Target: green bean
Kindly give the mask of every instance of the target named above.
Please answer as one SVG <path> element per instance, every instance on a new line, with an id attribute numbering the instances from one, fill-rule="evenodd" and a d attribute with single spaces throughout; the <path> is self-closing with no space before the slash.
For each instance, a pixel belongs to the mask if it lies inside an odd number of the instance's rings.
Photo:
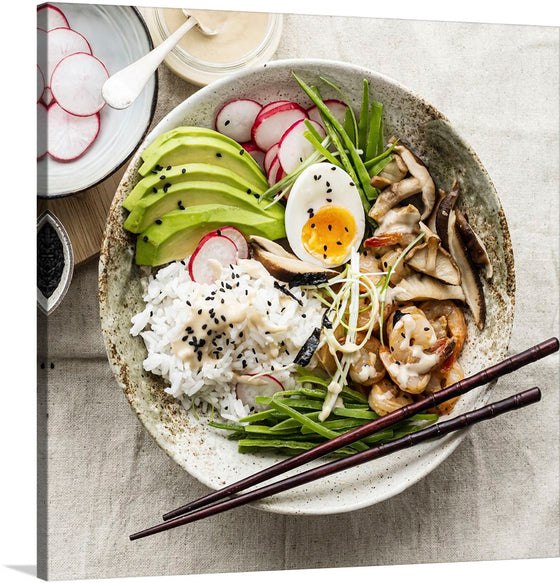
<path id="1" fill-rule="evenodd" d="M 366 149 L 366 159 L 368 160 L 380 154 L 383 148 L 383 129 L 382 118 L 383 106 L 380 102 L 374 101 L 371 104 L 371 108 L 369 124 L 368 139 Z M 381 142 L 381 149 L 378 147 Z"/>
<path id="2" fill-rule="evenodd" d="M 263 420 L 280 420 L 285 419 L 284 415 L 280 414 L 276 411 L 268 409 L 268 410 L 261 411 L 247 416 L 241 419 L 240 418 L 240 423 L 250 423 Z"/>
<path id="3" fill-rule="evenodd" d="M 363 151 L 362 155 L 365 159 L 365 154 L 367 146 L 368 131 L 369 98 L 369 85 L 367 79 L 363 79 L 363 90 L 361 107 L 358 128 L 358 134 L 357 147 Z"/>
<path id="4" fill-rule="evenodd" d="M 248 453 L 253 452 L 261 448 L 269 448 L 285 450 L 297 452 L 311 449 L 317 445 L 315 442 L 309 442 L 293 440 L 269 440 L 247 439 L 243 439 L 239 441 L 238 450 L 242 453 Z M 332 453 L 342 455 L 352 455 L 356 450 L 346 447 L 340 449 Z"/>
<path id="5" fill-rule="evenodd" d="M 342 418 L 344 419 L 337 419 L 329 420 L 322 422 L 323 426 L 324 426 L 335 431 L 343 431 L 355 427 L 363 425 L 365 423 L 364 420 L 360 419 Z M 308 434 L 314 431 L 306 426 L 302 426 L 301 431 L 302 434 Z"/>
<path id="6" fill-rule="evenodd" d="M 245 430 L 246 434 L 270 434 L 272 427 L 263 425 L 246 425 Z M 279 431 L 275 431 L 275 435 L 278 435 Z M 286 430 L 285 433 L 290 433 L 290 430 Z"/>
<path id="7" fill-rule="evenodd" d="M 325 127 L 335 146 L 339 152 L 341 160 L 345 169 L 357 185 L 361 185 L 360 192 L 362 198 L 362 202 L 367 212 L 370 207 L 368 195 L 373 188 L 370 184 L 370 178 L 361 158 L 349 136 L 340 123 L 320 98 L 313 92 L 311 88 L 294 73 L 292 73 L 298 83 L 314 103 L 318 109 L 324 122 Z M 349 155 L 352 160 L 353 167 L 348 157 L 340 140 L 344 141 L 344 145 L 348 150 Z"/>
<path id="8" fill-rule="evenodd" d="M 319 400 L 305 399 L 294 399 L 290 400 L 291 406 L 298 409 L 310 409 L 319 410 L 322 408 L 322 404 Z M 254 399 L 257 404 L 272 406 L 274 398 L 268 397 L 263 397 L 259 396 Z"/>
<path id="9" fill-rule="evenodd" d="M 286 430 L 287 429 L 300 428 L 302 424 L 298 420 L 288 417 L 288 418 L 272 427 L 271 430 L 273 432 Z M 314 421 L 317 421 L 321 411 L 315 411 L 310 413 L 304 413 L 305 416 Z"/>
<path id="10" fill-rule="evenodd" d="M 349 417 L 359 419 L 370 420 L 377 419 L 379 416 L 375 412 L 370 410 L 358 409 L 340 407 L 336 407 L 333 409 L 333 413 L 341 417 Z"/>
<path id="11" fill-rule="evenodd" d="M 345 114 L 345 118 L 343 126 L 350 139 L 355 143 L 357 142 L 357 137 L 354 130 L 354 121 L 352 117 L 352 111 L 350 107 L 347 107 Z"/>
<path id="12" fill-rule="evenodd" d="M 312 429 L 317 433 L 328 439 L 331 439 L 338 436 L 339 433 L 324 427 L 322 423 L 313 421 L 296 410 L 282 402 L 282 400 L 276 399 L 272 399 L 271 406 L 277 410 L 287 414 L 300 422 L 302 426 L 306 426 Z M 359 451 L 367 450 L 367 445 L 361 442 L 357 441 L 350 446 Z"/>
<path id="13" fill-rule="evenodd" d="M 335 158 L 332 153 L 327 150 L 323 145 L 315 136 L 310 133 L 306 131 L 303 135 L 314 147 L 317 151 L 333 165 L 340 166 L 340 161 Z M 304 121 L 307 123 L 308 119 Z"/>
<path id="14" fill-rule="evenodd" d="M 246 426 L 242 425 L 238 423 L 225 423 L 214 421 L 209 421 L 208 425 L 215 428 L 228 430 L 233 431 L 237 431 L 244 432 Z"/>

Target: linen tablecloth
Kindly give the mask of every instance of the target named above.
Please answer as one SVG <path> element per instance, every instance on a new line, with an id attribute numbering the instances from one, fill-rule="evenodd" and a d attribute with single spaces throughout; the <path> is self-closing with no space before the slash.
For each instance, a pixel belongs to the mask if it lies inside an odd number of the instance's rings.
<path id="1" fill-rule="evenodd" d="M 546 557 L 559 555 L 559 440 L 558 359 L 555 355 L 499 381 L 492 395 L 498 398 L 537 384 L 545 391 L 542 403 L 475 427 L 448 459 L 421 481 L 395 497 L 367 509 L 345 514 L 311 517 L 270 514 L 247 507 L 131 544 L 127 536 L 157 519 L 161 513 L 209 491 L 175 464 L 153 441 L 130 408 L 110 371 L 100 330 L 97 297 L 97 260 L 77 268 L 67 298 L 50 318 L 44 333 L 49 342 L 39 351 L 40 379 L 47 379 L 48 390 L 39 391 L 39 426 L 44 437 L 39 444 L 40 515 L 49 519 L 40 528 L 38 573 L 53 579 L 180 574 Z M 559 33 L 557 28 L 286 15 L 283 38 L 274 58 L 314 57 L 346 61 L 374 69 L 413 89 L 442 111 L 474 148 L 494 181 L 506 214 L 514 247 L 517 283 L 515 319 L 509 352 L 515 353 L 558 333 Z M 167 112 L 198 89 L 161 66 L 160 89 L 154 124 Z"/>

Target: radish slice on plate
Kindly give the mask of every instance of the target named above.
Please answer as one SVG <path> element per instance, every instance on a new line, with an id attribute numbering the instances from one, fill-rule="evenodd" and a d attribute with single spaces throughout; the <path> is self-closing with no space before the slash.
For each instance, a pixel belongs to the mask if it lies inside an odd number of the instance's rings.
<path id="1" fill-rule="evenodd" d="M 101 61 L 90 54 L 84 53 L 76 53 L 63 58 L 56 67 L 52 75 L 50 87 L 56 102 L 67 112 L 77 116 L 89 116 L 98 112 L 103 106 L 105 102 L 102 96 L 102 87 L 109 76 L 107 70 Z"/>
<path id="2" fill-rule="evenodd" d="M 264 168 L 264 163 L 265 153 L 256 146 L 251 142 L 245 142 L 240 145 L 248 152 L 259 165 L 262 168 Z"/>
<path id="3" fill-rule="evenodd" d="M 47 121 L 48 139 L 48 153 L 54 158 L 60 161 L 70 161 L 75 159 L 82 155 L 94 141 L 98 134 L 100 125 L 99 114 L 87 117 L 81 117 L 70 115 L 60 107 L 57 103 L 53 103 L 48 109 Z"/>
<path id="4" fill-rule="evenodd" d="M 238 142 L 239 143 L 251 141 L 251 130 L 255 120 L 262 108 L 261 104 L 251 99 L 237 99 L 226 104 L 220 109 L 216 117 L 215 124 L 216 130 Z"/>
<path id="5" fill-rule="evenodd" d="M 41 70 L 37 64 L 37 102 L 39 102 L 43 93 L 45 89 L 45 82 L 43 74 Z"/>
<path id="6" fill-rule="evenodd" d="M 37 159 L 42 158 L 47 152 L 47 117 L 48 113 L 45 105 L 39 102 L 37 104 Z"/>
<path id="7" fill-rule="evenodd" d="M 45 87 L 45 88 L 41 97 L 41 101 L 48 107 L 51 103 L 53 99 L 52 93 L 49 87 Z"/>
<path id="8" fill-rule="evenodd" d="M 37 27 L 46 31 L 61 27 L 70 29 L 68 21 L 62 11 L 55 6 L 47 3 L 42 5 L 37 8 Z"/>
<path id="9" fill-rule="evenodd" d="M 347 106 L 346 104 L 339 100 L 332 99 L 328 99 L 324 101 L 325 104 L 338 121 L 343 124 L 345 119 Z M 317 106 L 312 106 L 306 111 L 310 119 L 318 123 L 322 126 L 323 124 L 322 119 Z"/>
<path id="10" fill-rule="evenodd" d="M 49 31 L 47 35 L 47 69 L 45 77 L 46 84 L 51 88 L 51 77 L 54 70 L 61 60 L 70 55 L 76 53 L 85 53 L 92 54 L 91 48 L 85 37 L 75 31 L 68 28 L 56 28 Z"/>
<path id="11" fill-rule="evenodd" d="M 268 149 L 265 155 L 263 166 L 266 173 L 268 172 L 272 163 L 274 159 L 278 153 L 279 143 L 276 143 Z"/>
<path id="12" fill-rule="evenodd" d="M 243 233 L 236 228 L 231 226 L 225 226 L 217 230 L 216 233 L 224 236 L 228 238 L 233 241 L 237 248 L 238 259 L 245 259 L 249 258 L 249 246 L 247 241 Z"/>
<path id="13" fill-rule="evenodd" d="M 220 234 L 216 231 L 207 234 L 202 238 L 190 259 L 188 265 L 189 274 L 192 280 L 198 283 L 205 284 L 213 284 L 219 276 L 220 268 L 237 263 L 238 249 L 234 242 L 226 236 Z"/>
<path id="14" fill-rule="evenodd" d="M 271 397 L 275 394 L 284 390 L 283 386 L 277 379 L 270 375 L 266 374 L 262 375 L 250 374 L 242 375 L 240 382 L 236 383 L 235 390 L 237 399 L 241 400 L 243 404 L 250 407 L 252 411 L 263 411 L 268 406 L 256 404 L 255 400 L 257 396 Z"/>
<path id="15" fill-rule="evenodd" d="M 252 128 L 252 140 L 261 150 L 266 151 L 272 146 L 279 141 L 284 133 L 294 122 L 308 117 L 306 111 L 296 103 L 289 102 L 264 112 L 259 113 Z"/>
<path id="16" fill-rule="evenodd" d="M 278 152 L 278 158 L 281 165 L 284 170 L 288 174 L 294 170 L 307 158 L 315 151 L 314 146 L 304 137 L 304 133 L 308 130 L 304 120 L 297 120 L 284 134 L 280 142 Z M 310 120 L 311 125 L 315 128 L 320 135 L 324 137 L 326 133 L 322 125 L 314 121 Z"/>

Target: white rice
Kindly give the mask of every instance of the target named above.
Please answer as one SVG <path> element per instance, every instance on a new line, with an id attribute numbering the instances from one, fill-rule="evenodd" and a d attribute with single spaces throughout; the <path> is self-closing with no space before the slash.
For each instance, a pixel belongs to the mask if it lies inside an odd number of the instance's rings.
<path id="1" fill-rule="evenodd" d="M 224 419 L 235 420 L 250 414 L 250 408 L 235 397 L 235 385 L 240 374 L 270 373 L 288 389 L 294 384 L 294 358 L 316 327 L 321 327 L 322 309 L 320 301 L 308 297 L 302 289 L 295 287 L 290 290 L 299 302 L 273 285 L 275 281 L 260 263 L 254 260 L 241 260 L 238 265 L 223 268 L 219 281 L 211 285 L 192 282 L 185 261 L 176 261 L 143 279 L 145 309 L 132 318 L 131 335 L 143 337 L 148 354 L 142 365 L 145 370 L 162 376 L 169 385 L 165 391 L 179 400 L 187 410 L 194 406 L 204 413 L 212 406 Z M 259 318 L 248 318 L 225 328 L 222 337 L 206 343 L 203 360 L 194 364 L 184 361 L 171 348 L 180 339 L 201 308 L 208 310 L 206 298 L 212 293 L 235 306 L 250 303 L 251 314 L 258 313 Z M 219 357 L 210 358 L 207 351 L 220 350 Z M 229 282 L 230 290 L 223 286 Z"/>

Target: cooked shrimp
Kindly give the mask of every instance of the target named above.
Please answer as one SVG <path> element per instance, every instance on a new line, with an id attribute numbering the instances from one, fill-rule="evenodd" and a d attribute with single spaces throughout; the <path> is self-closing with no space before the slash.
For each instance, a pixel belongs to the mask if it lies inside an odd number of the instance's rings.
<path id="1" fill-rule="evenodd" d="M 429 322 L 431 323 L 438 338 L 448 337 L 455 340 L 455 347 L 452 354 L 445 361 L 442 366 L 443 370 L 448 370 L 452 368 L 462 350 L 467 332 L 467 328 L 465 318 L 462 310 L 452 301 L 437 301 L 432 300 L 421 303 L 419 307 L 425 314 Z"/>
<path id="2" fill-rule="evenodd" d="M 371 336 L 360 350 L 357 355 L 349 370 L 350 378 L 355 382 L 367 386 L 371 385 L 381 380 L 385 375 L 385 369 L 379 357 L 379 349 L 381 345 L 379 340 L 375 337 Z M 359 342 L 363 341 L 363 337 L 360 341 Z"/>
<path id="3" fill-rule="evenodd" d="M 430 372 L 444 361 L 453 351 L 455 344 L 454 339 L 444 338 L 439 341 L 434 330 L 423 311 L 413 305 L 396 309 L 388 320 L 387 330 L 388 340 L 388 347 L 382 347 L 379 352 L 379 356 L 392 379 L 403 391 L 414 394 L 421 393 L 426 387 L 430 379 Z"/>
<path id="4" fill-rule="evenodd" d="M 368 402 L 370 406 L 378 415 L 383 416 L 405 406 L 413 403 L 412 397 L 402 391 L 393 383 L 388 379 L 385 378 L 373 385 L 369 392 L 368 398 Z"/>
<path id="5" fill-rule="evenodd" d="M 426 388 L 426 393 L 433 393 L 441 390 L 463 379 L 464 375 L 462 368 L 456 361 L 448 370 L 441 369 L 432 372 L 430 380 Z M 460 397 L 455 397 L 444 402 L 429 411 L 430 412 L 435 412 L 441 415 L 450 414 Z"/>

